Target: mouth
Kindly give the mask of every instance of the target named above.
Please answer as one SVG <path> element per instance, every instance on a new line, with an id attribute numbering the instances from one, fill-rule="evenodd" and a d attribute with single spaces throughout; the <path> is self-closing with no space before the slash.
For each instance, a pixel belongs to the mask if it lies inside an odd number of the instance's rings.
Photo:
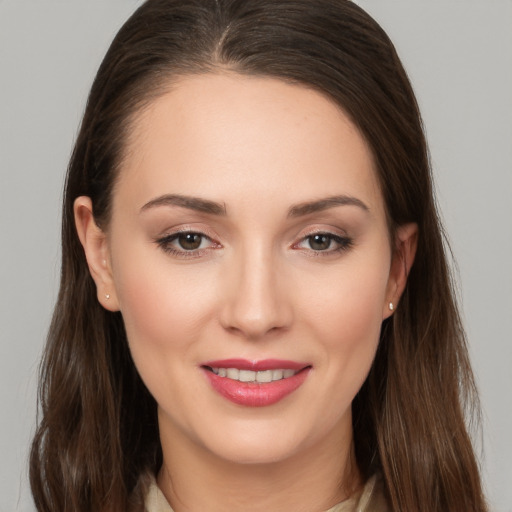
<path id="1" fill-rule="evenodd" d="M 206 367 L 209 370 L 220 377 L 247 383 L 261 383 L 259 384 L 274 382 L 293 376 L 299 372 L 291 369 L 278 369 L 258 371 L 244 370 L 236 368 Z"/>
<path id="2" fill-rule="evenodd" d="M 254 362 L 239 359 L 235 360 L 212 361 L 201 366 L 213 389 L 222 396 L 235 404 L 253 407 L 267 406 L 278 402 L 298 389 L 305 381 L 312 367 L 308 364 L 279 360 L 269 360 Z"/>

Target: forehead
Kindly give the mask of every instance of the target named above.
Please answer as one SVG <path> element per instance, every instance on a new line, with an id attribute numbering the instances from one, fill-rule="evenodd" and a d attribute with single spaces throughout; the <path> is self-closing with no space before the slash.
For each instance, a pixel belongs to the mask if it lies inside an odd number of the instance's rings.
<path id="1" fill-rule="evenodd" d="M 381 208 L 382 199 L 378 186 L 371 153 L 363 137 L 345 113 L 327 97 L 303 86 L 288 84 L 278 79 L 242 76 L 235 74 L 205 74 L 183 78 L 172 84 L 169 91 L 154 101 L 134 118 L 115 196 L 121 195 L 140 207 L 147 200 L 164 193 L 199 195 L 228 203 L 230 199 L 277 199 L 291 203 L 337 194 L 357 195 L 371 205 Z"/>

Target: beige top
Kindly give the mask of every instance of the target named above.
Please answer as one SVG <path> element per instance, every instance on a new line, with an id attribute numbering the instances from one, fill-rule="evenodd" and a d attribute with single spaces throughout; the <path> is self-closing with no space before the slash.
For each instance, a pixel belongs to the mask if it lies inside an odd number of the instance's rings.
<path id="1" fill-rule="evenodd" d="M 329 509 L 327 512 L 387 512 L 388 508 L 382 491 L 380 479 L 374 476 L 367 481 L 361 492 Z M 158 487 L 155 481 L 153 482 L 146 497 L 145 504 L 147 512 L 173 512 L 165 497 Z"/>

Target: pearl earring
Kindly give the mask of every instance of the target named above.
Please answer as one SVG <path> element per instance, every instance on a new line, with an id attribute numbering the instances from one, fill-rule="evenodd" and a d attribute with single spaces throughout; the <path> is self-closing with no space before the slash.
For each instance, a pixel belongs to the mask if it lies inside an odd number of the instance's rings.
<path id="1" fill-rule="evenodd" d="M 391 301 L 388 306 L 390 311 L 393 311 L 394 309 L 394 305 Z"/>
<path id="2" fill-rule="evenodd" d="M 107 300 L 110 299 L 110 294 L 105 294 L 105 297 Z"/>

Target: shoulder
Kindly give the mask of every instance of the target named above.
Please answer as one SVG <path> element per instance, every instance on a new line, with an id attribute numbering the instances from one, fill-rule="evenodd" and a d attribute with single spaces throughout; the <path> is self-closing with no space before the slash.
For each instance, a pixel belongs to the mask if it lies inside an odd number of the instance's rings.
<path id="1" fill-rule="evenodd" d="M 389 512 L 389 508 L 384 493 L 382 478 L 377 475 L 375 475 L 369 479 L 364 488 L 360 497 L 356 512 Z"/>
<path id="2" fill-rule="evenodd" d="M 368 480 L 361 492 L 349 499 L 331 508 L 328 512 L 390 512 L 384 495 L 381 478 L 376 475 Z M 146 512 L 173 512 L 165 497 L 154 479 L 151 484 L 145 500 L 145 506 Z"/>
<path id="3" fill-rule="evenodd" d="M 173 512 L 170 506 L 165 497 L 159 488 L 155 480 L 152 481 L 145 499 L 145 508 L 146 512 Z"/>
<path id="4" fill-rule="evenodd" d="M 328 512 L 389 512 L 389 508 L 384 494 L 382 480 L 378 475 L 373 475 L 366 483 L 361 491 L 354 496 L 330 509 Z"/>

